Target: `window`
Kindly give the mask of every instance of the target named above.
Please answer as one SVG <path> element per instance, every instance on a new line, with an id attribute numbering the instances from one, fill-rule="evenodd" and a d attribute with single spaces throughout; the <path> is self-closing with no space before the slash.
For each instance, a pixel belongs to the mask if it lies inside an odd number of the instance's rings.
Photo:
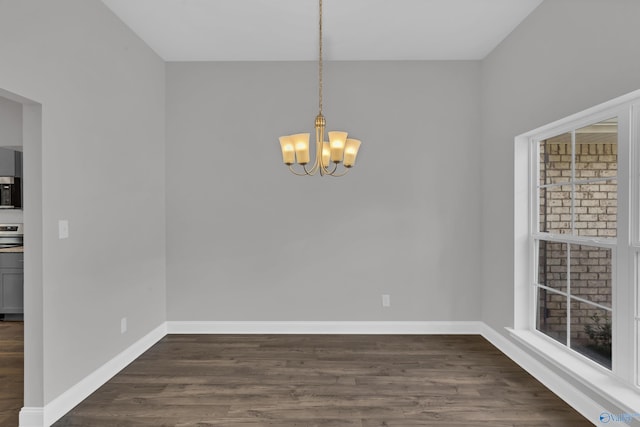
<path id="1" fill-rule="evenodd" d="M 640 183 L 640 90 L 517 137 L 515 153 L 515 329 L 532 333 L 550 343 L 545 351 L 560 351 L 635 388 L 640 384 L 640 339 Z"/>
<path id="2" fill-rule="evenodd" d="M 537 297 L 535 301 L 536 329 L 541 332 L 609 369 L 612 364 L 612 277 L 613 263 L 612 252 L 616 245 L 617 225 L 617 182 L 618 144 L 617 117 L 609 119 L 534 142 L 538 160 L 532 179 L 536 179 L 537 219 L 532 235 L 537 253 L 537 269 L 533 283 Z"/>

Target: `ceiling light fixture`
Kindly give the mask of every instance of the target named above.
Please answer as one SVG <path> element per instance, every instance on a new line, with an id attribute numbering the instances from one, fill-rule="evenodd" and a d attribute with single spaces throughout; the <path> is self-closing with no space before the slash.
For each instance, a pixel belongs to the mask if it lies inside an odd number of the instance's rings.
<path id="1" fill-rule="evenodd" d="M 345 175 L 354 164 L 361 144 L 360 140 L 347 138 L 347 132 L 338 131 L 328 132 L 329 142 L 324 140 L 326 122 L 322 113 L 323 107 L 323 61 L 322 24 L 322 0 L 319 0 L 319 59 L 318 63 L 319 113 L 315 119 L 316 141 L 316 155 L 311 167 L 307 167 L 310 162 L 309 142 L 310 134 L 305 133 L 283 136 L 279 138 L 281 146 L 283 161 L 289 168 L 291 172 L 298 176 L 313 175 L 319 171 L 320 175 L 328 175 L 336 177 Z M 301 165 L 303 172 L 296 171 L 293 167 L 294 162 Z M 344 169 L 338 172 L 338 166 L 342 162 Z"/>

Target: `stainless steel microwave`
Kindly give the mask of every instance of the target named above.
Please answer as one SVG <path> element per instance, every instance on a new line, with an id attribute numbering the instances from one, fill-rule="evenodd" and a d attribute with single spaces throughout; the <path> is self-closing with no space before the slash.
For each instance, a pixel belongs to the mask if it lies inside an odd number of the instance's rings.
<path id="1" fill-rule="evenodd" d="M 14 177 L 0 177 L 0 209 L 14 209 L 22 207 L 21 201 L 20 178 Z"/>

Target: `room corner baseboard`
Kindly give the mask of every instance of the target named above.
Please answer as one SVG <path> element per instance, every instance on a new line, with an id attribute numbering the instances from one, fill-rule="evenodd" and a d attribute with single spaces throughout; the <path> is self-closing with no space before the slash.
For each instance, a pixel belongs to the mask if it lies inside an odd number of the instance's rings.
<path id="1" fill-rule="evenodd" d="M 166 323 L 163 323 L 90 374 L 86 377 L 49 403 L 44 408 L 44 423 L 36 426 L 39 427 L 43 425 L 47 427 L 51 425 L 94 392 L 120 371 L 150 348 L 167 334 Z M 36 427 L 35 424 L 22 424 L 22 417 L 20 427 Z"/>
<path id="2" fill-rule="evenodd" d="M 483 323 L 478 321 L 168 321 L 166 331 L 170 334 L 480 334 Z"/>
<path id="3" fill-rule="evenodd" d="M 599 416 L 606 410 L 600 404 L 589 397 L 587 395 L 529 354 L 520 347 L 484 323 L 481 330 L 481 335 L 508 357 L 577 411 L 596 426 L 599 420 Z"/>
<path id="4" fill-rule="evenodd" d="M 64 415 L 167 334 L 367 334 L 374 335 L 413 334 L 417 335 L 458 334 L 481 335 L 502 352 L 584 416 L 595 425 L 599 415 L 603 410 L 602 406 L 566 380 L 562 378 L 519 346 L 481 321 L 232 321 L 169 321 L 162 324 L 52 401 L 44 407 L 23 407 L 20 413 L 20 427 L 48 427 Z"/>
<path id="5" fill-rule="evenodd" d="M 44 407 L 24 407 L 20 410 L 19 417 L 19 427 L 42 427 L 44 424 Z"/>

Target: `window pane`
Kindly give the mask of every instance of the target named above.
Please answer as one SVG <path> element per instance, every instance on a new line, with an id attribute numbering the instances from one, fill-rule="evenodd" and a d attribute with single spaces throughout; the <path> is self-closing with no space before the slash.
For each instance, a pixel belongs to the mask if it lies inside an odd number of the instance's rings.
<path id="1" fill-rule="evenodd" d="M 617 145 L 618 133 L 617 118 L 613 118 L 584 127 L 576 130 L 575 161 L 575 167 L 576 179 L 585 179 L 599 177 L 617 177 Z"/>
<path id="2" fill-rule="evenodd" d="M 540 185 L 571 181 L 571 163 L 572 159 L 571 150 L 572 145 L 571 140 L 571 133 L 566 133 L 539 142 L 539 153 L 540 151 L 539 165 Z"/>
<path id="3" fill-rule="evenodd" d="M 605 367 L 611 369 L 612 334 L 611 319 L 611 313 L 592 305 L 578 301 L 572 300 L 571 305 L 571 348 Z"/>
<path id="4" fill-rule="evenodd" d="M 575 202 L 575 224 L 576 234 L 581 236 L 604 237 L 617 237 L 617 180 L 607 180 L 603 181 L 576 185 Z"/>
<path id="5" fill-rule="evenodd" d="M 542 241 L 538 241 L 538 284 L 550 287 L 563 292 L 567 291 L 567 244 L 554 242 Z"/>
<path id="6" fill-rule="evenodd" d="M 541 188 L 539 192 L 540 217 L 539 231 L 557 234 L 569 234 L 572 232 L 571 227 L 572 220 L 571 215 L 571 201 L 572 185 L 563 185 L 561 186 L 556 186 Z"/>
<path id="7" fill-rule="evenodd" d="M 547 192 L 546 188 L 540 188 L 538 191 L 538 200 L 539 204 L 538 221 L 538 231 L 545 232 L 547 227 L 547 217 L 550 213 L 550 209 L 549 204 L 547 198 Z"/>
<path id="8" fill-rule="evenodd" d="M 576 296 L 607 307 L 611 307 L 612 295 L 611 297 L 612 283 L 612 266 L 611 249 L 584 245 L 578 245 L 572 244 L 570 247 L 570 261 L 571 295 Z"/>
<path id="9" fill-rule="evenodd" d="M 565 345 L 567 344 L 567 306 L 566 297 L 546 289 L 538 288 L 538 299 L 536 328 L 543 333 Z"/>

